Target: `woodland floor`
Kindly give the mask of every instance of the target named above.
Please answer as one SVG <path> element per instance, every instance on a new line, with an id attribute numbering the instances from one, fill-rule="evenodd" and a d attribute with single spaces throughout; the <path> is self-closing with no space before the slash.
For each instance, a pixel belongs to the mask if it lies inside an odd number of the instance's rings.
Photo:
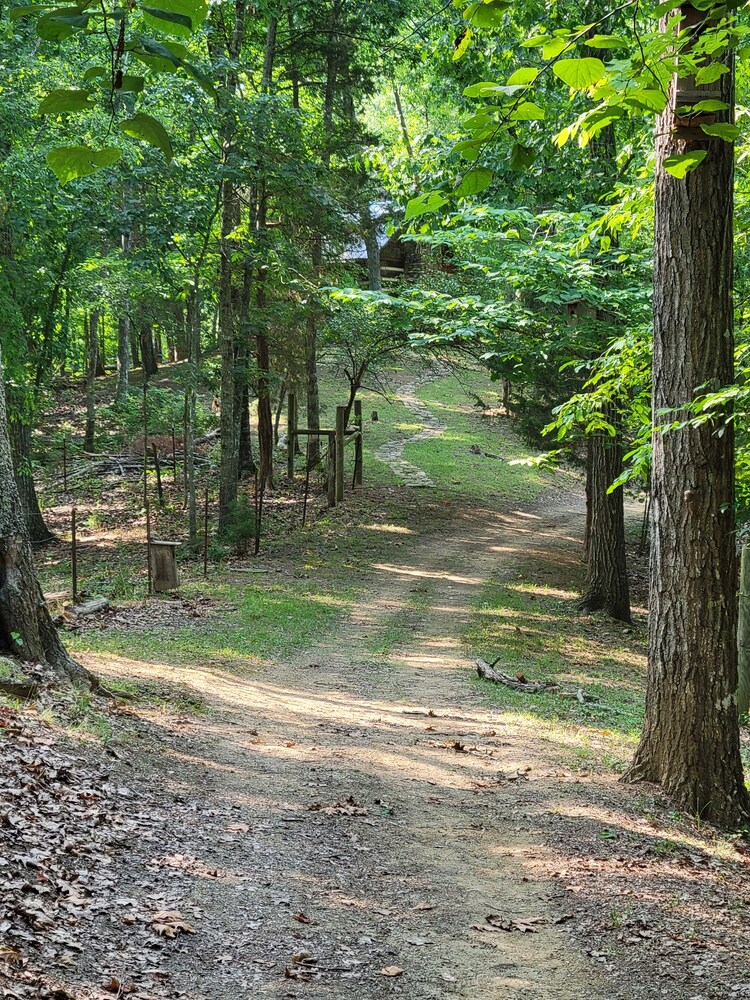
<path id="1" fill-rule="evenodd" d="M 584 509 L 574 489 L 549 481 L 540 497 L 491 505 L 429 487 L 371 487 L 340 513 L 338 546 L 368 521 L 375 542 L 366 557 L 356 553 L 356 588 L 299 648 L 250 657 L 230 652 L 190 657 L 166 626 L 158 643 L 113 649 L 84 632 L 74 638 L 79 658 L 108 678 L 171 693 L 162 707 L 146 701 L 100 708 L 108 717 L 107 739 L 80 743 L 59 727 L 60 710 L 4 709 L 6 768 L 0 787 L 4 818 L 0 846 L 6 944 L 0 951 L 0 979 L 7 997 L 236 999 L 245 997 L 486 998 L 668 998 L 674 1000 L 750 997 L 750 855 L 741 842 L 675 813 L 652 789 L 626 787 L 616 780 L 635 738 L 631 714 L 643 693 L 643 613 L 629 630 L 574 613 Z M 600 708 L 495 690 L 474 677 L 473 656 L 493 652 L 537 677 L 556 669 L 572 691 L 582 684 L 603 697 Z M 227 611 L 203 597 L 122 606 L 131 629 L 166 606 L 197 617 L 195 650 Z M 300 560 L 275 551 L 254 565 L 276 579 L 297 579 Z M 223 572 L 231 587 L 248 587 L 247 563 Z M 420 386 L 407 380 L 409 400 Z"/>

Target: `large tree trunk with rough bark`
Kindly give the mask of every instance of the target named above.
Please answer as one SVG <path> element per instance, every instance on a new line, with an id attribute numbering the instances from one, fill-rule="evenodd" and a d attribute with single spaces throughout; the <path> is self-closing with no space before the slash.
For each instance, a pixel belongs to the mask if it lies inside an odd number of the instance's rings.
<path id="1" fill-rule="evenodd" d="M 153 325 L 146 320 L 142 320 L 140 326 L 140 350 L 142 362 L 144 379 L 147 379 L 158 373 L 158 364 L 154 344 Z"/>
<path id="2" fill-rule="evenodd" d="M 42 544 L 54 540 L 54 536 L 45 523 L 40 507 L 34 481 L 32 463 L 32 429 L 30 407 L 23 400 L 18 399 L 14 402 L 8 392 L 9 412 L 9 435 L 17 489 L 30 540 L 35 544 Z"/>
<path id="3" fill-rule="evenodd" d="M 718 825 L 736 827 L 750 818 L 750 801 L 743 781 L 737 712 L 736 561 L 734 530 L 734 453 L 732 428 L 718 415 L 716 420 L 653 437 L 651 599 L 646 715 L 641 742 L 626 779 L 659 783 L 680 807 Z M 656 212 L 655 224 L 653 406 L 657 424 L 663 409 L 680 416 L 695 394 L 729 385 L 733 379 L 733 145 L 720 140 L 701 140 L 679 135 L 669 103 L 657 125 Z M 709 156 L 698 169 L 677 180 L 663 169 L 665 157 L 694 150 L 707 150 Z M 732 73 L 722 76 L 723 101 L 733 103 Z M 719 116 L 731 121 L 731 111 Z"/>
<path id="4" fill-rule="evenodd" d="M 74 662 L 66 652 L 51 619 L 36 578 L 29 537 L 13 471 L 2 367 L 0 360 L 0 653 L 12 655 L 24 661 L 46 664 L 63 678 L 95 687 L 97 682 L 85 669 Z"/>
<path id="5" fill-rule="evenodd" d="M 624 500 L 622 487 L 610 493 L 609 488 L 622 472 L 622 446 L 620 437 L 601 434 L 590 437 L 590 475 L 588 484 L 590 491 L 590 520 L 588 526 L 587 560 L 588 564 L 585 589 L 579 608 L 584 611 L 603 611 L 615 619 L 627 622 L 631 621 L 625 540 Z M 613 421 L 616 427 L 616 416 Z"/>

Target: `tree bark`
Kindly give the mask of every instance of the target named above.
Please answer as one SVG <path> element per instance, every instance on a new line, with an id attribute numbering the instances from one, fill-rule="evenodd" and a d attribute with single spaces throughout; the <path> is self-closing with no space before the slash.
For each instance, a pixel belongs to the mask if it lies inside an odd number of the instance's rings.
<path id="1" fill-rule="evenodd" d="M 98 365 L 99 345 L 98 336 L 99 314 L 98 310 L 93 310 L 85 322 L 87 345 L 86 398 L 86 420 L 84 438 L 84 450 L 91 452 L 94 448 L 94 443 L 96 419 L 96 411 L 95 388 Z"/>
<path id="2" fill-rule="evenodd" d="M 127 402 L 129 386 L 130 358 L 130 303 L 127 299 L 121 304 L 118 322 L 117 380 L 115 402 L 119 405 L 123 405 Z M 126 261 L 130 252 L 130 232 L 123 232 L 121 236 L 121 249 L 122 257 Z"/>
<path id="3" fill-rule="evenodd" d="M 579 606 L 582 611 L 603 611 L 615 619 L 626 622 L 631 621 L 625 540 L 624 499 L 622 487 L 609 493 L 609 488 L 622 472 L 622 445 L 619 433 L 612 437 L 602 434 L 591 436 L 590 520 L 588 538 L 588 566 L 585 590 Z"/>
<path id="4" fill-rule="evenodd" d="M 155 353 L 154 346 L 153 325 L 142 319 L 140 326 L 139 340 L 144 378 L 149 378 L 158 373 L 158 365 Z"/>
<path id="5" fill-rule="evenodd" d="M 24 661 L 45 663 L 61 677 L 92 687 L 97 687 L 95 678 L 70 658 L 63 646 L 50 616 L 35 574 L 31 546 L 13 473 L 2 365 L 0 359 L 0 652 L 12 655 Z"/>
<path id="6" fill-rule="evenodd" d="M 14 399 L 9 391 L 9 433 L 16 485 L 30 540 L 33 544 L 43 544 L 54 540 L 54 536 L 45 523 L 40 508 L 32 468 L 32 454 L 31 439 L 32 425 L 30 407 L 20 398 Z"/>
<path id="7" fill-rule="evenodd" d="M 659 783 L 678 805 L 717 825 L 736 827 L 750 818 L 750 802 L 744 783 L 740 756 L 737 702 L 736 585 L 734 526 L 734 454 L 732 426 L 718 416 L 716 421 L 653 435 L 651 599 L 646 715 L 641 741 L 626 779 Z M 696 393 L 729 385 L 733 379 L 733 144 L 680 136 L 669 102 L 657 125 L 655 208 L 653 405 L 655 422 L 663 422 L 662 410 L 681 416 Z M 663 170 L 666 156 L 704 148 L 709 154 L 704 164 L 680 181 Z M 722 100 L 733 106 L 732 72 L 722 76 Z M 729 111 L 719 117 L 733 119 Z"/>

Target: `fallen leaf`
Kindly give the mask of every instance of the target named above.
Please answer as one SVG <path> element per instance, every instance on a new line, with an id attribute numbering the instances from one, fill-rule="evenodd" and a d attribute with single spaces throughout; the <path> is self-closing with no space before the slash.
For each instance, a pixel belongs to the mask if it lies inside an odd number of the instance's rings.
<path id="1" fill-rule="evenodd" d="M 152 917 L 150 922 L 152 928 L 158 935 L 170 938 L 174 938 L 179 933 L 196 933 L 194 928 L 184 920 L 182 914 L 176 911 L 159 911 Z"/>
<path id="2" fill-rule="evenodd" d="M 308 917 L 302 912 L 292 914 L 292 919 L 293 919 L 300 923 L 305 924 L 311 925 L 315 923 L 312 919 Z"/>
<path id="3" fill-rule="evenodd" d="M 250 824 L 242 823 L 230 823 L 226 828 L 227 832 L 242 832 L 240 833 L 250 832 L 251 828 Z"/>
<path id="4" fill-rule="evenodd" d="M 389 966 L 380 970 L 380 975 L 386 977 L 397 977 L 402 975 L 404 971 L 403 969 L 397 966 Z"/>

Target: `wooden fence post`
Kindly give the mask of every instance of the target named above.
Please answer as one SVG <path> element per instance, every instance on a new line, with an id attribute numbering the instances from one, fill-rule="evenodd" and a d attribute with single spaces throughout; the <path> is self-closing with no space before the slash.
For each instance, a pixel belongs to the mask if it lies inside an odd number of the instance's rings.
<path id="1" fill-rule="evenodd" d="M 363 441 L 362 437 L 363 429 L 362 404 L 361 400 L 354 400 L 354 422 L 357 427 L 359 432 L 355 442 L 355 457 L 354 486 L 362 486 L 363 480 Z"/>
<path id="2" fill-rule="evenodd" d="M 289 391 L 288 398 L 287 444 L 287 470 L 288 478 L 291 483 L 294 479 L 294 464 L 296 445 L 297 415 L 297 402 L 295 393 Z"/>
<path id="3" fill-rule="evenodd" d="M 336 411 L 335 440 L 334 438 L 335 458 L 335 496 L 337 504 L 343 502 L 344 498 L 344 464 L 345 446 L 346 438 L 345 434 L 346 428 L 346 407 L 337 405 Z"/>
<path id="4" fill-rule="evenodd" d="M 336 456 L 334 444 L 334 439 L 332 435 L 327 435 L 328 446 L 327 451 L 327 500 L 329 508 L 335 508 L 336 504 Z"/>
<path id="5" fill-rule="evenodd" d="M 71 509 L 71 560 L 72 582 L 72 600 L 73 604 L 77 604 L 78 584 L 77 553 L 77 509 L 74 505 Z"/>
<path id="6" fill-rule="evenodd" d="M 739 589 L 738 646 L 738 685 L 737 698 L 738 712 L 740 717 L 747 715 L 750 708 L 750 546 L 744 544 L 741 554 L 741 563 Z"/>

